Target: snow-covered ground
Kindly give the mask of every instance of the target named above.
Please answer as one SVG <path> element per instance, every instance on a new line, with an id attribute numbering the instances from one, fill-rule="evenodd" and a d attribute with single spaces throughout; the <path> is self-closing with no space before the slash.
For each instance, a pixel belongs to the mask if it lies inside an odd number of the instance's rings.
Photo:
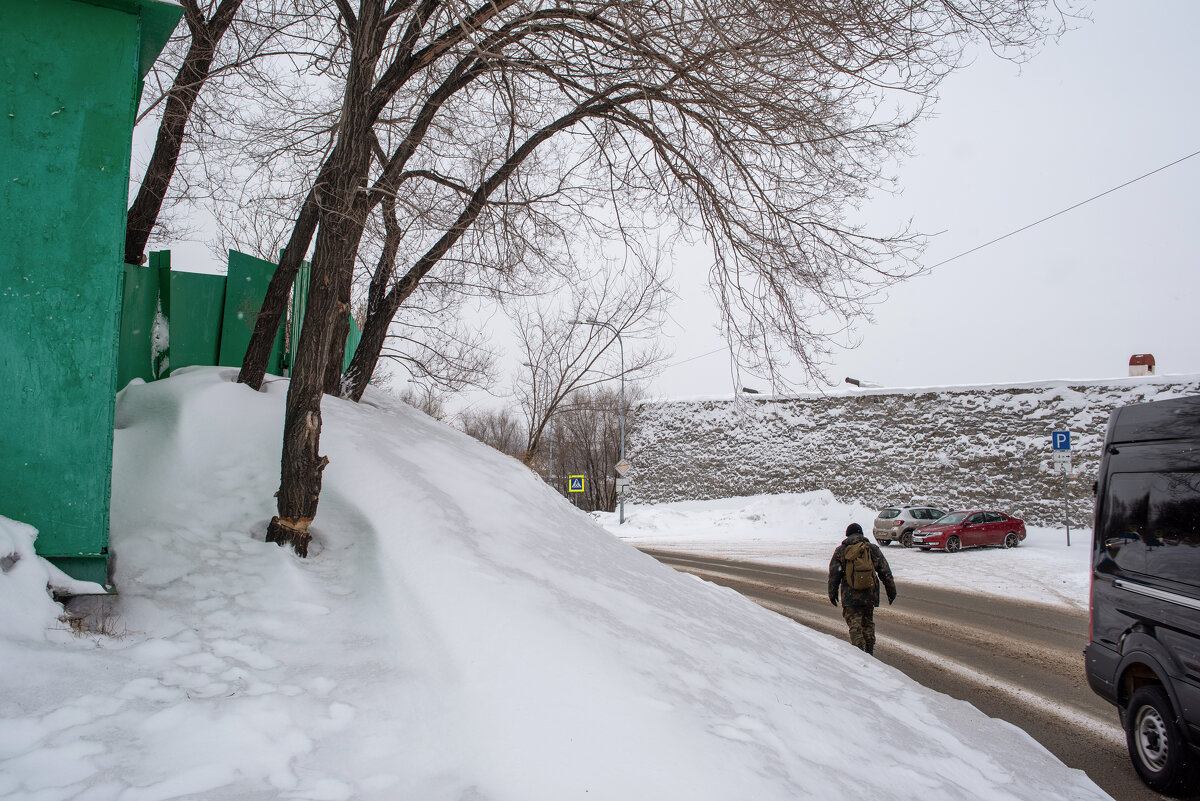
<path id="1" fill-rule="evenodd" d="M 783 565 L 827 569 L 833 549 L 842 541 L 847 524 L 857 521 L 869 535 L 877 511 L 858 504 L 839 503 L 828 490 L 803 494 L 754 496 L 741 498 L 646 505 L 626 504 L 624 525 L 620 525 L 618 513 L 594 515 L 609 530 L 634 546 L 700 553 Z M 1088 607 L 1091 530 L 1071 529 L 1069 547 L 1066 527 L 1055 529 L 1029 526 L 1027 539 L 1016 549 L 990 548 L 968 549 L 955 554 L 901 548 L 897 543 L 882 549 L 897 580 L 901 598 L 905 584 L 922 584 L 1017 598 L 1082 610 Z"/>
<path id="2" fill-rule="evenodd" d="M 52 573 L 29 550 L 30 528 L 6 520 L 1 530 L 0 566 L 0 798 L 42 801 L 272 800 L 559 801 L 574 799 L 705 801 L 828 799 L 1105 799 L 1083 773 L 1067 768 L 1021 730 L 926 689 L 839 639 L 815 633 L 717 586 L 680 574 L 643 555 L 570 506 L 521 465 L 398 403 L 378 398 L 361 405 L 326 399 L 323 450 L 330 456 L 310 559 L 262 542 L 277 480 L 285 381 L 271 382 L 261 394 L 233 383 L 235 370 L 196 367 L 159 383 L 128 386 L 118 401 L 112 533 L 120 595 L 107 605 L 109 634 L 71 635 L 42 590 Z M 808 546 L 815 559 L 833 544 L 847 514 L 825 502 L 831 516 Z M 1037 539 L 1026 549 L 961 557 L 1011 560 L 1038 553 Z M 729 518 L 745 528 L 755 522 L 734 505 Z M 909 555 L 896 550 L 898 571 L 905 577 Z"/>

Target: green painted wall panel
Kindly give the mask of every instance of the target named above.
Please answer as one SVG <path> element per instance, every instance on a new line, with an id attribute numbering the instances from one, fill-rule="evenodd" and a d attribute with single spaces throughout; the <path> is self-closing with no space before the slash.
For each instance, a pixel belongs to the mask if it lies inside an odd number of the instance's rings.
<path id="1" fill-rule="evenodd" d="M 289 316 L 289 329 L 288 348 L 283 366 L 290 367 L 295 361 L 296 353 L 306 311 L 308 290 L 311 271 L 309 266 L 306 262 L 298 271 L 294 281 Z M 349 327 L 343 361 L 343 372 L 347 369 L 362 336 L 360 329 L 352 314 L 349 319 Z"/>
<path id="2" fill-rule="evenodd" d="M 129 11 L 72 0 L 0 0 L 0 219 L 0 231 L 6 244 L 0 251 L 0 414 L 0 513 L 38 528 L 38 553 L 93 566 L 76 574 L 101 575 L 106 562 L 114 402 L 122 279 L 122 254 L 132 125 L 141 63 L 147 53 L 139 41 L 141 20 Z"/>
<path id="3" fill-rule="evenodd" d="M 306 261 L 298 271 L 293 282 L 289 319 L 289 327 L 288 350 L 285 365 L 290 370 L 295 363 L 306 308 L 310 274 L 310 266 Z"/>
<path id="4" fill-rule="evenodd" d="M 149 382 L 163 376 L 169 361 L 169 330 L 167 322 L 170 316 L 168 285 L 170 275 L 168 267 L 158 267 L 152 253 L 151 266 L 124 265 L 124 288 L 122 293 L 120 343 L 118 358 L 117 388 L 124 388 L 134 377 Z"/>
<path id="5" fill-rule="evenodd" d="M 343 372 L 348 368 L 357 347 L 362 337 L 362 332 L 352 315 L 349 320 L 349 328 L 344 355 L 343 364 Z"/>
<path id="6" fill-rule="evenodd" d="M 171 271 L 169 284 L 171 300 L 170 323 L 170 371 L 193 365 L 218 365 L 220 355 L 220 340 L 226 284 L 226 276 Z"/>
<path id="7" fill-rule="evenodd" d="M 225 366 L 241 366 L 252 335 L 256 319 L 276 265 L 268 261 L 230 250 L 228 258 L 228 268 L 221 334 L 219 364 Z M 267 367 L 267 373 L 282 375 L 284 331 L 280 325 Z"/>

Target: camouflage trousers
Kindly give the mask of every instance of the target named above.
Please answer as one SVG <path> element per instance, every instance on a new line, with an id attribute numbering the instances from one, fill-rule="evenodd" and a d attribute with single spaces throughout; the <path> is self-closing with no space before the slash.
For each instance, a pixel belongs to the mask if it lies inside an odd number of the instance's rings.
<path id="1" fill-rule="evenodd" d="M 850 641 L 855 646 L 864 650 L 873 650 L 876 638 L 876 630 L 873 616 L 874 608 L 870 606 L 842 605 L 842 611 L 843 617 L 848 625 Z"/>

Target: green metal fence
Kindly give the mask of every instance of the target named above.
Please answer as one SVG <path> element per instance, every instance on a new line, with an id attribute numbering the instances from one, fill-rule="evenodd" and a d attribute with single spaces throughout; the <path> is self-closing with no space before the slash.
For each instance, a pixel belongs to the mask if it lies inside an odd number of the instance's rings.
<path id="1" fill-rule="evenodd" d="M 149 382 L 167 376 L 174 370 L 193 365 L 216 365 L 240 367 L 253 332 L 255 322 L 276 264 L 232 250 L 229 254 L 227 275 L 201 274 L 172 270 L 170 251 L 151 252 L 148 267 L 126 265 L 120 331 L 118 388 L 137 378 Z M 292 289 L 286 352 L 284 326 L 280 327 L 267 365 L 267 373 L 283 376 L 293 362 L 306 307 L 309 268 L 299 270 Z M 343 370 L 348 366 L 362 333 L 352 317 L 343 360 Z"/>
<path id="2" fill-rule="evenodd" d="M 148 266 L 124 265 L 118 356 L 117 364 L 118 370 L 117 387 L 123 387 L 135 378 L 151 381 L 165 374 L 168 367 L 165 340 L 169 333 L 165 327 L 170 315 L 170 281 L 169 254 L 151 253 Z M 167 266 L 160 266 L 164 260 Z"/>
<path id="3" fill-rule="evenodd" d="M 169 283 L 169 300 L 179 300 L 168 303 L 168 313 L 170 339 L 168 372 L 192 365 L 214 365 L 218 363 L 222 338 L 222 327 L 226 280 L 226 276 L 171 271 Z"/>
<path id="4" fill-rule="evenodd" d="M 253 333 L 258 313 L 276 266 L 270 262 L 235 251 L 229 251 L 228 265 L 218 365 L 240 367 Z M 280 326 L 268 361 L 266 372 L 274 374 L 283 374 L 283 360 L 284 329 Z"/>

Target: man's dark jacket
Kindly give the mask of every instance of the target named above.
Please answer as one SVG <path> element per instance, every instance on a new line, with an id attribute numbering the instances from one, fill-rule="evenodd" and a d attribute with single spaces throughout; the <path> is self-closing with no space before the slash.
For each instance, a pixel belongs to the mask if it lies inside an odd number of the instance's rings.
<path id="1" fill-rule="evenodd" d="M 846 572 L 845 549 L 853 543 L 867 540 L 863 534 L 851 534 L 834 551 L 829 567 L 828 590 L 831 603 L 837 600 L 840 585 L 840 597 L 842 606 L 878 607 L 880 603 L 880 581 L 882 581 L 890 601 L 896 597 L 896 589 L 892 572 L 880 548 L 873 543 L 867 542 L 876 574 L 876 578 L 871 588 L 864 590 L 856 590 L 850 587 L 845 578 Z"/>

